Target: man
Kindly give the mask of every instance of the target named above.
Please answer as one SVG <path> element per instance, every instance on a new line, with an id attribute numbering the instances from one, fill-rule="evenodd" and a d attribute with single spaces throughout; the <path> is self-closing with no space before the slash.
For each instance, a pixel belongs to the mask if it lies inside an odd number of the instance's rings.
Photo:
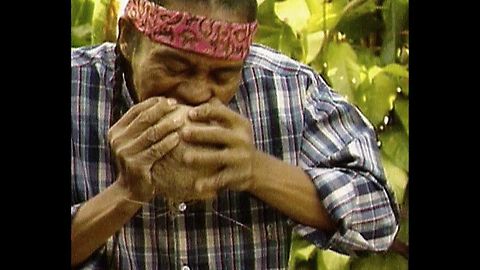
<path id="1" fill-rule="evenodd" d="M 398 229 L 396 210 L 386 184 L 373 129 L 358 111 L 329 89 L 322 79 L 311 69 L 268 48 L 251 44 L 256 27 L 256 0 L 193 1 L 164 1 L 130 0 L 119 23 L 119 36 L 115 48 L 110 44 L 72 50 L 72 266 L 84 269 L 278 269 L 287 268 L 290 234 L 293 230 L 320 247 L 351 254 L 359 250 L 384 250 L 389 247 Z M 191 191 L 200 197 L 214 199 L 179 203 L 177 214 L 167 216 L 165 202 L 158 184 L 167 179 L 152 178 L 152 168 L 173 150 L 181 141 L 205 147 L 188 149 L 183 155 L 183 162 L 189 166 L 204 168 L 215 168 L 217 173 L 196 179 Z M 184 119 L 167 117 L 177 110 L 178 104 L 193 106 L 188 115 L 191 122 L 209 123 L 202 126 L 184 127 Z"/>

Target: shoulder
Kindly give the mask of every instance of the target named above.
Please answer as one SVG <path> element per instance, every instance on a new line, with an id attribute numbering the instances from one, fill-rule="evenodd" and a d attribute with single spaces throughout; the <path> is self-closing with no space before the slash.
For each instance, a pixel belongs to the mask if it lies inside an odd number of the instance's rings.
<path id="1" fill-rule="evenodd" d="M 308 66 L 302 63 L 287 56 L 276 50 L 261 44 L 254 43 L 251 47 L 249 55 L 245 62 L 245 68 L 251 68 L 264 70 L 268 72 L 271 72 L 279 76 L 315 76 L 316 72 Z"/>
<path id="2" fill-rule="evenodd" d="M 115 44 L 111 43 L 102 43 L 104 44 L 75 48 L 71 48 L 71 68 L 77 68 L 100 65 L 106 69 L 114 69 L 115 54 L 114 52 Z"/>

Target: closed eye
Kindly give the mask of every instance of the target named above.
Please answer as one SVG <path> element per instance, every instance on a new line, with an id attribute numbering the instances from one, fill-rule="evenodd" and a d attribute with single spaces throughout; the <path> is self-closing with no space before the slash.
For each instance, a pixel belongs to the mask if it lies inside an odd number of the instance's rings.
<path id="1" fill-rule="evenodd" d="M 242 66 L 235 66 L 231 67 L 225 67 L 216 69 L 211 72 L 211 76 L 216 83 L 219 84 L 225 84 L 229 82 L 233 79 L 238 77 L 239 73 L 241 72 Z"/>
<path id="2" fill-rule="evenodd" d="M 175 76 L 178 75 L 189 72 L 190 70 L 194 68 L 194 67 L 191 62 L 187 59 L 177 54 L 170 52 L 160 52 L 162 53 L 157 53 L 155 54 L 156 62 L 160 63 L 169 75 Z"/>

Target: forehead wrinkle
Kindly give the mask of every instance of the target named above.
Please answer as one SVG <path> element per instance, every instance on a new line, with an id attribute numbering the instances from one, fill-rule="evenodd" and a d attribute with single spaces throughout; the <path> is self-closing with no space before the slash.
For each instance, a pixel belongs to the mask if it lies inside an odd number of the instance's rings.
<path id="1" fill-rule="evenodd" d="M 172 48 L 166 45 L 160 44 L 155 43 L 149 40 L 152 46 L 151 49 L 151 55 L 158 54 L 163 52 L 167 52 L 172 55 L 177 55 L 189 61 L 193 65 L 197 67 L 208 69 L 212 67 L 214 68 L 223 67 L 232 67 L 243 66 L 243 61 L 236 61 L 217 59 L 210 57 L 196 54 L 192 52 L 184 51 L 180 49 Z"/>

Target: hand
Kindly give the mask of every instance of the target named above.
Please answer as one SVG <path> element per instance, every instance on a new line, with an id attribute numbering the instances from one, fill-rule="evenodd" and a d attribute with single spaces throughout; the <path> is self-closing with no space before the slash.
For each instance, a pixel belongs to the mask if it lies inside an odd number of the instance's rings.
<path id="1" fill-rule="evenodd" d="M 207 122 L 211 125 L 198 125 L 186 127 L 180 132 L 182 139 L 189 143 L 207 145 L 211 147 L 205 147 L 186 150 L 183 157 L 185 163 L 192 166 L 207 167 L 216 169 L 219 172 L 209 177 L 197 179 L 195 186 L 197 192 L 203 194 L 202 197 L 214 197 L 219 189 L 226 188 L 237 191 L 242 191 L 250 189 L 253 185 L 252 174 L 253 163 L 255 148 L 253 140 L 252 129 L 249 120 L 236 113 L 225 106 L 219 101 L 215 99 L 210 102 L 191 109 L 189 113 L 189 117 L 192 121 Z"/>
<path id="2" fill-rule="evenodd" d="M 132 199 L 145 202 L 153 198 L 155 191 L 155 185 L 151 175 L 151 169 L 155 161 L 160 159 L 177 145 L 179 141 L 179 135 L 175 130 L 182 126 L 183 120 L 177 119 L 161 120 L 162 117 L 168 114 L 176 109 L 176 101 L 172 99 L 168 99 L 161 97 L 154 97 L 135 105 L 114 125 L 109 130 L 108 137 L 115 160 L 116 164 L 118 181 L 125 187 Z"/>

